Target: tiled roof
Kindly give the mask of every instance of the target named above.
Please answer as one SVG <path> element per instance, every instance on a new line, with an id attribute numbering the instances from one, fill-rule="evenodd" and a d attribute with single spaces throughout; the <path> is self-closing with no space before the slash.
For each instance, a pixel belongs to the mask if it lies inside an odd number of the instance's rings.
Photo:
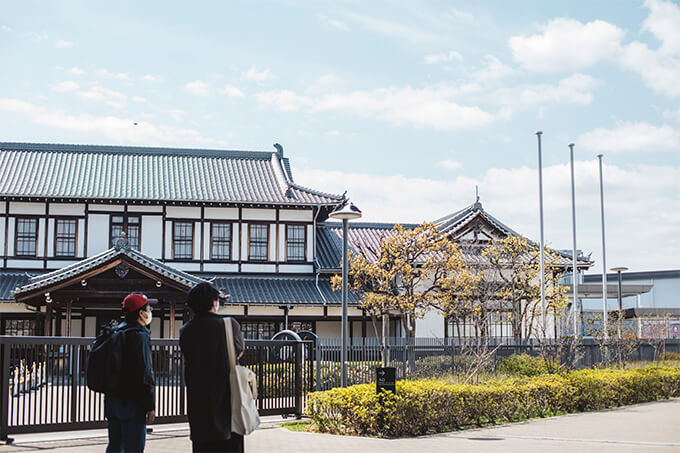
<path id="1" fill-rule="evenodd" d="M 88 199 L 93 200 L 149 200 L 191 202 L 221 202 L 296 205 L 336 204 L 342 199 L 341 195 L 328 194 L 298 185 L 293 181 L 288 160 L 279 152 L 107 146 L 17 143 L 0 143 L 0 197 Z"/>
<path id="2" fill-rule="evenodd" d="M 315 275 L 256 275 L 210 276 L 201 274 L 202 278 L 212 282 L 222 293 L 229 294 L 228 304 L 276 305 L 283 304 L 302 305 L 306 304 L 323 305 L 323 304 L 336 305 L 341 303 L 341 291 L 334 291 L 331 286 L 329 277 L 319 278 L 317 289 Z M 358 299 L 355 294 L 350 292 L 347 297 L 350 304 L 358 304 Z"/>
<path id="3" fill-rule="evenodd" d="M 519 234 L 484 210 L 480 202 L 476 202 L 470 206 L 434 221 L 435 226 L 443 233 L 448 236 L 453 236 L 462 231 L 474 218 L 483 218 L 507 236 L 519 236 Z"/>
<path id="4" fill-rule="evenodd" d="M 12 293 L 17 287 L 24 285 L 29 282 L 33 275 L 22 271 L 4 271 L 0 273 L 0 302 L 13 302 L 14 300 Z"/>
<path id="5" fill-rule="evenodd" d="M 27 282 L 14 291 L 14 295 L 20 295 L 48 287 L 73 278 L 118 258 L 124 256 L 144 267 L 189 289 L 196 284 L 205 281 L 200 278 L 179 270 L 134 250 L 123 247 L 115 247 L 98 254 L 62 268 L 51 272 L 34 276 Z"/>

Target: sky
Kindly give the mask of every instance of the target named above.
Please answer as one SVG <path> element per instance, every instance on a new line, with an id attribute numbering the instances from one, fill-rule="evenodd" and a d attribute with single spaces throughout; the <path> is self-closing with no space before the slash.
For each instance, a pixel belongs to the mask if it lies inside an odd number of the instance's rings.
<path id="1" fill-rule="evenodd" d="M 476 185 L 484 208 L 516 231 L 538 241 L 539 227 L 537 131 L 542 131 L 546 242 L 556 249 L 572 249 L 569 143 L 575 143 L 577 247 L 597 261 L 591 272 L 602 272 L 598 154 L 603 154 L 607 265 L 639 270 L 680 269 L 680 2 L 664 0 L 463 2 L 443 1 L 387 1 L 97 2 L 75 1 L 46 2 L 0 0 L 0 141 L 166 146 L 273 151 L 272 143 L 282 143 L 298 183 L 328 192 L 345 192 L 363 211 L 365 221 L 404 222 L 433 221 L 474 202 Z"/>

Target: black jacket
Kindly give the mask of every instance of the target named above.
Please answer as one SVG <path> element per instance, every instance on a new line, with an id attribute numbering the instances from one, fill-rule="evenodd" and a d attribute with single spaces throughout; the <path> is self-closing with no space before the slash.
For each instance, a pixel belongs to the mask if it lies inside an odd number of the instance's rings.
<path id="1" fill-rule="evenodd" d="M 222 316 L 212 313 L 202 313 L 197 315 L 180 329 L 180 347 L 184 358 L 187 393 L 187 411 L 192 441 L 215 441 L 231 439 L 231 424 L 229 370 L 224 323 Z M 234 344 L 237 356 L 245 347 L 238 322 L 232 318 L 232 327 L 234 334 Z"/>
<path id="2" fill-rule="evenodd" d="M 150 340 L 150 330 L 136 322 L 131 324 L 123 322 L 119 327 L 124 331 L 125 335 L 121 374 L 121 388 L 119 396 L 124 399 L 132 400 L 145 412 L 155 410 L 155 382 L 152 363 Z"/>

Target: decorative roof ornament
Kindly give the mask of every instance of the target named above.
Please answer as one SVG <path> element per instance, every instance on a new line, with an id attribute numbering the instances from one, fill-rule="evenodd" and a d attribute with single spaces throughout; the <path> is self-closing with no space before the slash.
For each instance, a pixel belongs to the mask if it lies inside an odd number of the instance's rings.
<path id="1" fill-rule="evenodd" d="M 125 233 L 126 232 L 121 232 L 119 236 L 115 240 L 113 245 L 116 250 L 130 250 L 130 245 Z"/>
<path id="2" fill-rule="evenodd" d="M 120 278 L 123 279 L 126 277 L 129 272 L 130 268 L 125 264 L 123 263 L 119 263 L 114 269 L 115 274 Z"/>
<path id="3" fill-rule="evenodd" d="M 279 157 L 283 157 L 283 146 L 278 143 L 276 143 L 273 145 L 276 150 L 277 150 L 276 153 L 278 156 Z"/>
<path id="4" fill-rule="evenodd" d="M 478 210 L 483 210 L 482 205 L 480 201 L 478 186 L 476 184 L 475 189 L 475 198 L 476 196 L 475 202 L 473 205 L 473 209 Z"/>

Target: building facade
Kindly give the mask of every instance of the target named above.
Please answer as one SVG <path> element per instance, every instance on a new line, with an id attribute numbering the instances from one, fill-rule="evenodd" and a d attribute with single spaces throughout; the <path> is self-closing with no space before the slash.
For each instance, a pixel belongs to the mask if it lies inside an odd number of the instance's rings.
<path id="1" fill-rule="evenodd" d="M 330 277 L 339 271 L 342 249 L 342 225 L 327 221 L 329 213 L 345 199 L 343 195 L 327 193 L 295 184 L 288 159 L 278 143 L 273 152 L 18 143 L 0 143 L 0 334 L 94 336 L 101 325 L 120 316 L 120 303 L 124 295 L 137 290 L 156 300 L 152 330 L 153 337 L 177 338 L 180 327 L 190 314 L 185 304 L 186 291 L 197 282 L 210 281 L 225 295 L 220 313 L 237 317 L 247 338 L 269 338 L 281 329 L 310 330 L 323 337 L 340 336 L 340 292 L 331 290 Z M 478 243 L 516 233 L 486 212 L 478 202 L 435 223 L 453 240 Z M 350 247 L 365 251 L 367 243 L 375 246 L 394 224 L 350 223 Z M 349 333 L 355 338 L 375 335 L 356 294 L 350 294 Z M 417 326 L 418 335 L 442 337 L 448 333 L 443 316 L 430 312 Z M 392 319 L 391 336 L 401 336 L 400 320 Z M 568 266 L 571 258 L 565 257 L 561 265 Z"/>

